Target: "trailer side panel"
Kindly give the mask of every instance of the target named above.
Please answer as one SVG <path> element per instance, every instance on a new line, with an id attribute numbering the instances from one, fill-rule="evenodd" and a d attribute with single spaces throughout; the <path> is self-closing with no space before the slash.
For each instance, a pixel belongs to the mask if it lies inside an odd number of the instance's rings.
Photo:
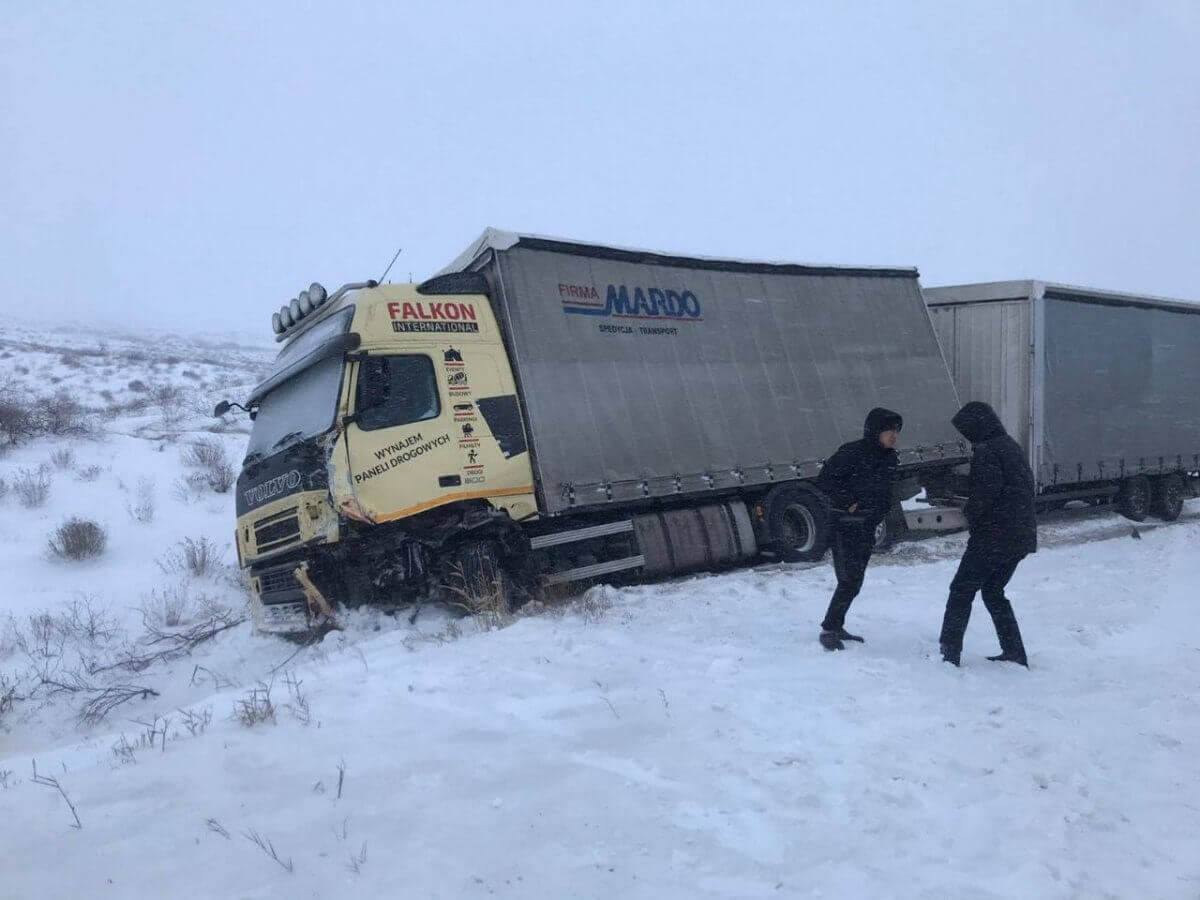
<path id="1" fill-rule="evenodd" d="M 800 267 L 692 265 L 659 257 L 651 261 L 524 247 L 493 248 L 492 277 L 502 284 L 497 298 L 521 387 L 543 507 L 550 514 L 607 503 L 728 489 L 814 474 L 839 443 L 860 436 L 864 413 L 875 404 L 897 409 L 905 418 L 901 460 L 906 464 L 966 459 L 966 449 L 950 422 L 958 400 L 913 271 L 797 271 Z"/>
<path id="2" fill-rule="evenodd" d="M 1045 366 L 1042 391 L 1045 433 L 1038 481 L 1045 485 L 1118 478 L 1125 474 L 1165 471 L 1194 466 L 1200 445 L 1200 306 L 1193 310 L 1149 304 L 1122 303 L 1048 289 L 1045 295 Z"/>

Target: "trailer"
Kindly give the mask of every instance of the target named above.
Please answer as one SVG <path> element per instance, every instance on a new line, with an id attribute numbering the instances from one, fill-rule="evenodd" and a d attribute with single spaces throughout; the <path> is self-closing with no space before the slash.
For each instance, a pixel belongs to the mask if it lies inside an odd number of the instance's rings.
<path id="1" fill-rule="evenodd" d="M 1028 455 L 1041 508 L 1058 507 L 1072 500 L 1115 501 L 1121 513 L 1138 522 L 1151 514 L 1170 520 L 1179 516 L 1186 493 L 1195 493 L 1200 451 L 1200 304 L 1031 280 L 930 287 L 923 292 L 961 399 L 987 401 Z"/>
<path id="2" fill-rule="evenodd" d="M 337 602 L 415 601 L 440 594 L 477 599 L 499 586 L 507 604 L 552 584 L 602 577 L 650 579 L 751 562 L 764 554 L 784 560 L 819 559 L 828 547 L 832 511 L 813 480 L 837 445 L 861 436 L 864 413 L 874 405 L 898 409 L 904 416 L 898 501 L 944 481 L 952 469 L 969 459 L 969 450 L 950 422 L 959 402 L 913 268 L 841 267 L 687 257 L 488 230 L 440 274 L 419 285 L 351 284 L 329 295 L 317 284 L 274 314 L 272 325 L 283 347 L 274 370 L 243 404 L 256 419 L 237 489 L 239 558 L 250 573 L 259 628 L 287 631 L 325 618 Z"/>

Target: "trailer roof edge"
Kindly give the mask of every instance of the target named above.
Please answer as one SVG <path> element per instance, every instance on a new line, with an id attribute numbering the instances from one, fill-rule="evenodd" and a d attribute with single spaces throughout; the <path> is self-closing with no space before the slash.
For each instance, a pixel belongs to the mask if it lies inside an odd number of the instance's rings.
<path id="1" fill-rule="evenodd" d="M 464 271 L 488 251 L 503 251 L 518 246 L 530 249 L 645 264 L 718 271 L 872 277 L 919 278 L 917 267 L 887 266 L 857 266 L 758 260 L 742 260 L 680 254 L 575 241 L 534 234 L 520 234 L 489 227 L 454 260 L 436 274 L 440 275 Z"/>

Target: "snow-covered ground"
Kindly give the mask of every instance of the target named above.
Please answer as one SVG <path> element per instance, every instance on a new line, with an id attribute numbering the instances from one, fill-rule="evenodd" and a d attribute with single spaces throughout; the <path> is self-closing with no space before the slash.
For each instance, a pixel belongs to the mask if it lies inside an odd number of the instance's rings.
<path id="1" fill-rule="evenodd" d="M 92 725 L 77 720 L 88 691 L 39 691 L 0 710 L 0 897 L 762 897 L 1194 898 L 1200 895 L 1200 616 L 1196 615 L 1200 502 L 1190 501 L 1179 524 L 1138 528 L 1104 510 L 1059 512 L 1042 524 L 1043 550 L 1022 565 L 1010 590 L 1032 659 L 1030 671 L 984 661 L 996 648 L 988 616 L 977 602 L 960 670 L 939 662 L 935 639 L 962 535 L 905 544 L 877 559 L 848 622 L 868 643 L 827 655 L 814 638 L 834 580 L 829 565 L 774 565 L 650 586 L 596 589 L 563 608 L 525 616 L 497 631 L 426 609 L 415 623 L 363 611 L 314 648 L 251 634 L 246 623 L 141 670 L 95 671 L 89 689 L 125 683 L 148 689 Z M 28 691 L 31 670 L 64 682 L 104 661 L 151 653 L 143 623 L 170 634 L 214 620 L 235 622 L 245 598 L 231 559 L 232 495 L 208 489 L 185 460 L 195 439 L 217 440 L 235 461 L 245 441 L 234 418 L 217 433 L 202 412 L 223 394 L 239 397 L 267 363 L 271 349 L 111 337 L 100 355 L 52 334 L 4 328 L 0 370 L 34 391 L 64 386 L 94 411 L 95 437 L 38 438 L 0 457 L 0 478 L 43 470 L 51 484 L 44 506 L 23 508 L 11 488 L 0 504 L 0 674 Z M 109 532 L 105 554 L 87 563 L 48 558 L 47 535 L 68 515 L 93 517 Z M 132 381 L 186 388 L 178 410 L 138 406 Z M 211 540 L 223 558 L 200 576 L 187 572 L 181 541 Z M 165 628 L 161 603 L 182 598 L 184 624 Z M 135 515 L 147 495 L 154 513 Z"/>

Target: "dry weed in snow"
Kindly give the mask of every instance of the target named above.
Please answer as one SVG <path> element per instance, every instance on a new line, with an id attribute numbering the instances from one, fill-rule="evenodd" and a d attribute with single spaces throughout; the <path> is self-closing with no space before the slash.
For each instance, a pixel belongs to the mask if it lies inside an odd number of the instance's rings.
<path id="1" fill-rule="evenodd" d="M 148 524 L 153 521 L 156 510 L 155 492 L 153 479 L 141 477 L 138 482 L 134 501 L 126 505 L 127 512 L 132 520 L 144 524 Z"/>
<path id="2" fill-rule="evenodd" d="M 156 563 L 165 574 L 174 574 L 184 572 L 198 578 L 214 575 L 223 565 L 223 550 L 213 541 L 204 536 L 194 539 L 189 537 L 181 540 L 176 548 L 168 552 Z"/>
<path id="3" fill-rule="evenodd" d="M 36 470 L 20 469 L 13 483 L 13 489 L 21 505 L 26 508 L 36 508 L 42 506 L 48 498 L 51 482 L 48 472 L 40 468 Z"/>
<path id="4" fill-rule="evenodd" d="M 252 727 L 258 724 L 269 722 L 274 724 L 276 720 L 275 709 L 271 699 L 272 685 L 260 682 L 256 687 L 251 689 L 240 699 L 235 703 L 234 714 L 235 719 L 246 727 Z"/>

